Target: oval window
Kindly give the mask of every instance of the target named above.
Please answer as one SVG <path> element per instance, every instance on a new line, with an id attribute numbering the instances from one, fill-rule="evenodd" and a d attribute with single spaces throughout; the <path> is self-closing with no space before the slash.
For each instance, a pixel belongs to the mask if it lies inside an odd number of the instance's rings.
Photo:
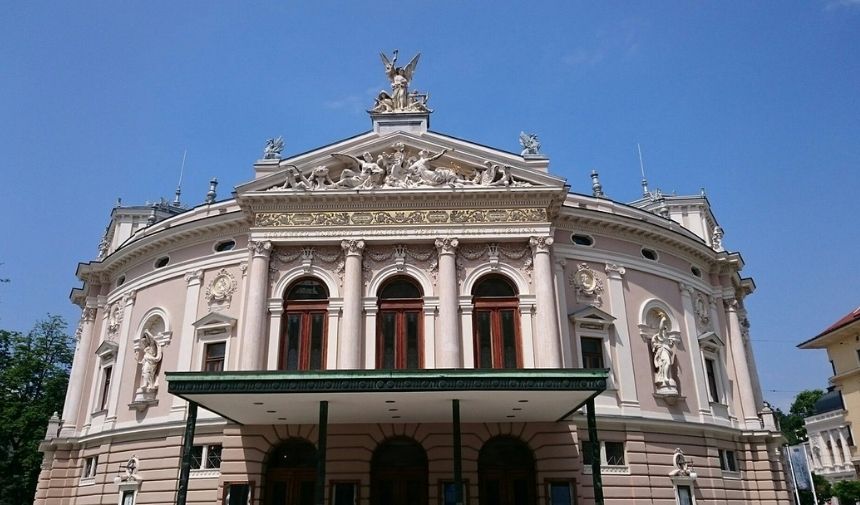
<path id="1" fill-rule="evenodd" d="M 236 244 L 235 240 L 226 240 L 216 243 L 214 250 L 217 252 L 221 252 L 233 250 Z"/>
<path id="2" fill-rule="evenodd" d="M 702 278 L 702 274 L 701 270 L 697 267 L 696 266 L 692 266 L 691 268 L 691 272 L 694 276 Z"/>
<path id="3" fill-rule="evenodd" d="M 122 275 L 117 279 L 116 284 L 116 286 L 120 286 L 123 285 L 126 279 L 127 278 L 123 275 Z"/>
<path id="4" fill-rule="evenodd" d="M 591 246 L 595 243 L 591 236 L 583 234 L 573 234 L 571 237 L 572 242 L 576 245 L 585 246 Z"/>
<path id="5" fill-rule="evenodd" d="M 167 255 L 163 257 L 159 258 L 156 260 L 154 265 L 156 269 L 165 267 L 168 263 L 169 263 L 170 259 Z"/>
<path id="6" fill-rule="evenodd" d="M 653 261 L 657 261 L 658 257 L 657 252 L 651 249 L 645 248 L 644 247 L 641 251 L 642 256 L 647 259 Z"/>

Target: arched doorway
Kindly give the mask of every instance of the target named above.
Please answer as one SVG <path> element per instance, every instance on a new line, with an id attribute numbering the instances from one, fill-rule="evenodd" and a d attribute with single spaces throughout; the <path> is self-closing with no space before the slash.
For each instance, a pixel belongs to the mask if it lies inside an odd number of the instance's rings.
<path id="1" fill-rule="evenodd" d="M 479 500 L 480 505 L 536 505 L 536 486 L 534 457 L 529 447 L 522 441 L 516 438 L 508 436 L 498 436 L 487 441 L 480 451 L 478 460 L 480 493 Z"/>
<path id="2" fill-rule="evenodd" d="M 267 465 L 265 505 L 313 505 L 317 458 L 316 447 L 305 439 L 293 438 L 285 441 L 272 451 Z"/>
<path id="3" fill-rule="evenodd" d="M 428 485 L 427 475 L 428 469 L 426 454 L 422 446 L 412 439 L 405 437 L 398 437 L 387 440 L 378 446 L 373 455 L 371 465 L 371 505 L 427 505 L 428 501 L 427 491 Z"/>

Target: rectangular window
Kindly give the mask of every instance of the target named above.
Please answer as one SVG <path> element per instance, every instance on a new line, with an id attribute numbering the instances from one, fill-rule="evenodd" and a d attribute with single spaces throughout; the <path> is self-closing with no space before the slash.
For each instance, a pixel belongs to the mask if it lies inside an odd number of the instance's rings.
<path id="1" fill-rule="evenodd" d="M 232 483 L 225 483 L 224 488 L 224 496 L 223 505 L 250 505 L 251 501 L 251 484 L 246 482 L 240 483 L 234 482 Z"/>
<path id="2" fill-rule="evenodd" d="M 583 441 L 582 444 L 582 452 L 581 452 L 583 460 L 583 465 L 591 465 L 593 462 L 593 452 L 592 454 L 593 447 L 591 441 Z"/>
<path id="3" fill-rule="evenodd" d="M 100 403 L 100 410 L 106 410 L 107 408 L 110 390 L 111 382 L 112 370 L 112 366 L 108 366 L 103 368 L 103 372 L 102 387 Z"/>
<path id="4" fill-rule="evenodd" d="M 720 403 L 720 397 L 717 385 L 716 363 L 714 359 L 709 358 L 705 358 L 705 362 L 708 385 L 708 390 L 711 402 L 716 403 Z"/>
<path id="5" fill-rule="evenodd" d="M 337 481 L 331 483 L 331 487 L 330 496 L 332 505 L 358 505 L 358 482 L 335 482 Z"/>
<path id="6" fill-rule="evenodd" d="M 575 505 L 576 502 L 574 490 L 574 483 L 571 481 L 549 481 L 547 484 L 547 491 L 548 505 Z"/>
<path id="7" fill-rule="evenodd" d="M 224 370 L 224 362 L 225 358 L 226 342 L 217 342 L 215 343 L 210 343 L 205 345 L 205 350 L 204 371 L 211 372 L 218 372 Z"/>
<path id="8" fill-rule="evenodd" d="M 216 469 L 220 468 L 221 464 L 222 446 L 214 444 L 212 445 L 193 445 L 191 451 L 191 469 L 197 470 L 210 469 Z"/>
<path id="9" fill-rule="evenodd" d="M 122 505 L 134 505 L 134 502 L 135 492 L 131 490 L 127 490 L 123 492 L 122 499 Z"/>
<path id="10" fill-rule="evenodd" d="M 581 337 L 582 362 L 584 368 L 605 368 L 605 366 L 603 351 L 603 339 L 590 337 Z"/>
<path id="11" fill-rule="evenodd" d="M 718 452 L 718 456 L 720 460 L 720 466 L 721 470 L 726 471 L 737 472 L 738 470 L 735 453 L 736 451 L 719 449 Z"/>
<path id="12" fill-rule="evenodd" d="M 691 487 L 686 485 L 680 485 L 677 487 L 678 501 L 679 505 L 694 505 Z"/>
<path id="13" fill-rule="evenodd" d="M 603 443 L 605 454 L 605 460 L 607 465 L 621 466 L 625 465 L 624 442 L 614 442 L 608 441 Z"/>
<path id="14" fill-rule="evenodd" d="M 90 457 L 86 457 L 84 461 L 84 469 L 82 474 L 82 478 L 94 478 L 96 474 L 97 470 L 98 460 L 98 456 L 92 456 Z"/>

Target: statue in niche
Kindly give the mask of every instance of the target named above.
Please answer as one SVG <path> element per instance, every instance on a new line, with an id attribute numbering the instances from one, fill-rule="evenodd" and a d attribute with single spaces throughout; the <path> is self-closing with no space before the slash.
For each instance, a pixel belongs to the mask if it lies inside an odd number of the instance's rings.
<path id="1" fill-rule="evenodd" d="M 144 331 L 140 344 L 141 346 L 141 357 L 139 363 L 141 367 L 140 386 L 137 391 L 138 394 L 147 394 L 152 393 L 157 390 L 156 378 L 159 364 L 162 359 L 162 351 L 161 346 L 152 335 L 148 331 Z"/>
<path id="2" fill-rule="evenodd" d="M 657 392 L 662 395 L 677 395 L 677 386 L 675 381 L 672 377 L 672 369 L 675 359 L 675 346 L 679 339 L 669 333 L 669 319 L 665 312 L 660 311 L 656 314 L 659 319 L 657 330 L 651 339 L 651 349 L 653 353 L 653 362 L 655 369 L 655 383 L 658 387 Z"/>

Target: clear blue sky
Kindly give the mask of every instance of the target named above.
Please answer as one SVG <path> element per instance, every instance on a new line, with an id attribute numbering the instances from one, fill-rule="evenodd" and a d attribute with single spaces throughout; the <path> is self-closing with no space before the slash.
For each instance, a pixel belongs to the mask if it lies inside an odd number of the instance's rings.
<path id="1" fill-rule="evenodd" d="M 642 144 L 649 180 L 667 192 L 696 193 L 704 186 L 726 235 L 727 248 L 741 252 L 759 289 L 748 301 L 758 363 L 767 398 L 784 408 L 798 389 L 825 386 L 830 368 L 822 352 L 795 350 L 795 344 L 814 335 L 860 303 L 857 220 L 860 153 L 860 0 L 779 1 L 767 2 L 431 2 L 6 2 L 0 19 L 0 276 L 12 279 L 0 288 L 0 327 L 24 330 L 48 312 L 62 314 L 73 326 L 79 313 L 67 300 L 77 262 L 92 259 L 117 196 L 130 205 L 173 195 L 183 151 L 188 150 L 183 200 L 194 205 L 203 200 L 209 177 L 218 176 L 220 197 L 252 176 L 251 166 L 267 137 L 284 135 L 287 153 L 300 152 L 370 129 L 366 110 L 377 90 L 387 87 L 377 52 L 399 48 L 404 58 L 423 52 L 413 88 L 431 91 L 432 129 L 514 151 L 520 129 L 539 133 L 553 172 L 567 177 L 575 192 L 589 192 L 589 170 L 598 168 L 607 194 L 621 202 L 636 199 L 640 190 L 635 145 Z"/>

